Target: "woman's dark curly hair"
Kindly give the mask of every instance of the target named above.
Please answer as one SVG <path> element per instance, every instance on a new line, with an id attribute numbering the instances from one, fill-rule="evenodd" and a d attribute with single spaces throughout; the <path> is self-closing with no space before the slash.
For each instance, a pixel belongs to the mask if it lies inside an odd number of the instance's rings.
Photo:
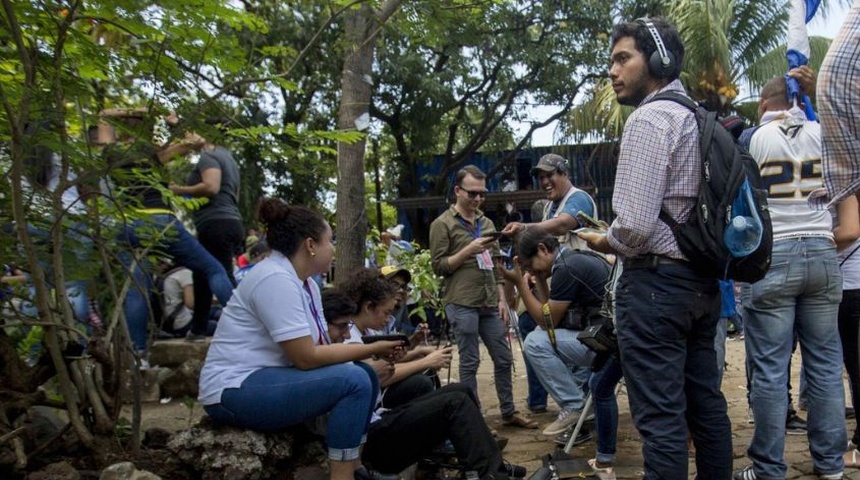
<path id="1" fill-rule="evenodd" d="M 538 254 L 538 244 L 544 244 L 547 249 L 551 252 L 555 252 L 559 247 L 559 243 L 558 238 L 541 228 L 532 226 L 526 229 L 516 237 L 516 243 L 518 244 L 517 255 L 521 258 L 526 259 L 530 259 Z"/>
<path id="2" fill-rule="evenodd" d="M 397 286 L 386 280 L 380 273 L 378 269 L 365 268 L 361 268 L 349 276 L 338 285 L 361 309 L 367 302 L 372 308 L 388 300 L 396 297 L 398 291 Z"/>
<path id="3" fill-rule="evenodd" d="M 319 241 L 327 226 L 325 219 L 319 213 L 304 206 L 291 206 L 279 199 L 269 198 L 261 201 L 258 207 L 257 216 L 266 229 L 266 240 L 271 248 L 290 258 L 296 252 L 303 241 L 308 238 Z"/>
<path id="4" fill-rule="evenodd" d="M 326 288 L 322 293 L 322 303 L 324 315 L 328 324 L 339 318 L 348 317 L 352 317 L 356 315 L 358 311 L 358 306 L 354 300 L 345 292 L 338 288 Z"/>

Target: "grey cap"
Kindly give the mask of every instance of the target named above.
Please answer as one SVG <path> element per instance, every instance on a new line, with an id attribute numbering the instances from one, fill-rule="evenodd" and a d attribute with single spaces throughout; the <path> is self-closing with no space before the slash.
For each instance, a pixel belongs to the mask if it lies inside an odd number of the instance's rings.
<path id="1" fill-rule="evenodd" d="M 547 172 L 560 171 L 564 173 L 568 173 L 568 160 L 557 154 L 550 153 L 542 156 L 539 160 L 535 167 L 532 168 L 530 172 L 532 176 L 536 175 L 538 170 Z"/>

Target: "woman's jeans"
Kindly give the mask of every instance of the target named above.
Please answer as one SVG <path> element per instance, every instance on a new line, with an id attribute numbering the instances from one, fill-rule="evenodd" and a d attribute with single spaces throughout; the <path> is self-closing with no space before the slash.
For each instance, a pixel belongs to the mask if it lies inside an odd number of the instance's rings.
<path id="1" fill-rule="evenodd" d="M 821 474 L 841 472 L 843 468 L 843 454 L 847 441 L 844 414 L 844 394 L 841 374 L 843 359 L 837 324 L 839 302 L 842 298 L 842 280 L 833 243 L 829 238 L 802 237 L 774 241 L 771 266 L 765 278 L 753 284 L 744 292 L 745 328 L 745 345 L 750 369 L 751 385 L 750 393 L 755 423 L 755 431 L 747 452 L 759 478 L 785 478 L 788 467 L 784 461 L 785 423 L 788 406 L 787 396 L 788 372 L 795 334 L 799 340 L 807 380 L 808 438 L 815 471 Z"/>
<path id="2" fill-rule="evenodd" d="M 66 229 L 65 235 L 66 239 L 64 246 L 71 255 L 63 255 L 68 270 L 63 272 L 67 278 L 74 278 L 65 282 L 66 296 L 76 320 L 81 323 L 87 324 L 89 314 L 88 281 L 79 275 L 75 275 L 68 268 L 74 269 L 76 265 L 70 265 L 68 257 L 73 257 L 75 261 L 84 264 L 92 261 L 92 252 L 93 246 L 92 239 L 84 233 L 87 229 L 86 225 L 76 223 Z M 28 224 L 27 231 L 35 242 L 47 244 L 50 240 L 50 233 L 38 227 Z M 38 311 L 35 305 L 35 286 L 29 286 L 32 301 L 22 303 L 21 313 L 27 316 L 38 317 Z M 53 279 L 53 263 L 41 262 L 49 284 Z"/>
<path id="3" fill-rule="evenodd" d="M 378 382 L 375 372 L 363 362 L 330 365 L 305 371 L 294 368 L 280 367 L 270 367 L 257 370 L 248 377 L 239 388 L 224 389 L 219 404 L 203 406 L 207 413 L 218 423 L 267 432 L 281 431 L 287 428 L 328 413 L 326 441 L 329 449 L 329 459 L 337 461 L 350 461 L 359 458 L 359 446 L 364 443 L 378 390 Z"/>
<path id="4" fill-rule="evenodd" d="M 612 355 L 598 371 L 593 373 L 589 380 L 589 387 L 593 397 L 596 425 L 598 437 L 597 444 L 597 460 L 602 463 L 614 463 L 617 441 L 618 409 L 616 397 L 616 388 L 622 377 L 621 365 L 617 355 Z"/>
<path id="5" fill-rule="evenodd" d="M 858 331 L 860 331 L 860 289 L 844 290 L 842 301 L 839 307 L 838 324 L 843 350 L 843 362 L 848 375 L 851 397 L 851 402 L 855 412 L 860 412 L 860 357 L 858 357 Z M 855 426 L 851 440 L 856 445 L 860 444 L 860 417 L 855 417 Z"/>
<path id="6" fill-rule="evenodd" d="M 204 274 L 212 291 L 222 305 L 226 305 L 232 294 L 233 285 L 222 265 L 190 234 L 176 217 L 170 214 L 151 214 L 135 220 L 124 226 L 117 239 L 132 249 L 149 246 L 149 237 L 141 237 L 143 231 L 150 235 L 159 234 L 158 243 L 152 253 L 162 253 L 172 258 L 176 264 Z M 151 274 L 138 263 L 131 273 L 133 281 L 125 300 L 124 311 L 134 349 L 142 352 L 147 349 L 147 328 L 150 315 L 150 294 L 153 289 L 153 280 Z M 134 258 L 131 250 L 121 250 L 119 256 L 120 260 L 129 271 Z"/>

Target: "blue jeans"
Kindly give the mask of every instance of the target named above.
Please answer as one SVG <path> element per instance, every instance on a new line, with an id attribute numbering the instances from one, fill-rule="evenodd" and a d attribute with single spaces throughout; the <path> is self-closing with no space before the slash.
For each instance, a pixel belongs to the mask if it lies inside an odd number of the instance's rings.
<path id="1" fill-rule="evenodd" d="M 612 355 L 598 371 L 593 373 L 589 381 L 590 390 L 592 394 L 597 432 L 598 436 L 596 457 L 599 462 L 606 463 L 614 463 L 617 441 L 618 409 L 616 397 L 616 387 L 622 376 L 622 369 L 618 356 Z"/>
<path id="2" fill-rule="evenodd" d="M 526 355 L 543 387 L 561 408 L 571 411 L 581 411 L 584 405 L 585 396 L 584 387 L 591 374 L 590 366 L 594 358 L 594 353 L 581 343 L 577 338 L 579 331 L 555 328 L 556 343 L 558 351 L 554 350 L 550 342 L 547 332 L 538 326 L 527 338 L 524 346 Z"/>
<path id="3" fill-rule="evenodd" d="M 513 357 L 506 339 L 507 330 L 499 315 L 496 307 L 467 307 L 448 303 L 445 308 L 446 315 L 454 331 L 458 347 L 460 382 L 470 387 L 477 397 L 477 381 L 476 376 L 480 361 L 479 338 L 483 341 L 494 364 L 494 377 L 496 390 L 500 405 L 500 410 L 503 417 L 513 415 L 516 411 L 513 400 L 512 385 L 512 373 Z"/>
<path id="4" fill-rule="evenodd" d="M 548 394 L 541 384 L 532 366 L 524 352 L 523 357 L 525 364 L 528 388 L 527 406 L 533 410 L 546 409 Z M 523 312 L 519 317 L 518 322 L 518 326 L 523 342 L 527 339 L 528 335 L 537 328 L 537 325 L 528 312 Z"/>
<path id="5" fill-rule="evenodd" d="M 618 282 L 616 290 L 616 324 L 622 366 L 634 423 L 643 439 L 644 479 L 686 480 L 688 475 L 688 458 L 687 439 L 689 431 L 696 448 L 696 465 L 698 477 L 704 479 L 729 479 L 732 473 L 731 427 L 727 413 L 727 404 L 719 388 L 714 340 L 720 307 L 719 287 L 716 280 L 699 277 L 689 266 L 665 264 L 652 268 L 625 268 Z"/>
<path id="6" fill-rule="evenodd" d="M 808 423 L 808 438 L 815 471 L 821 475 L 843 471 L 843 452 L 847 442 L 842 379 L 842 353 L 837 323 L 838 308 L 842 294 L 842 282 L 834 244 L 830 239 L 807 237 L 775 241 L 770 269 L 765 278 L 745 290 L 743 298 L 745 314 L 745 343 L 750 371 L 751 390 L 750 394 L 755 422 L 755 431 L 747 452 L 760 479 L 785 478 L 787 467 L 784 461 L 785 422 L 788 405 L 788 368 L 795 333 L 799 339 L 807 381 Z"/>
<path id="7" fill-rule="evenodd" d="M 68 227 L 61 224 L 60 228 L 66 229 L 64 246 L 69 254 L 64 256 L 64 261 L 67 266 L 74 268 L 72 261 L 79 262 L 85 265 L 92 261 L 92 252 L 93 246 L 91 238 L 84 233 L 87 229 L 86 225 L 76 223 Z M 66 280 L 65 285 L 67 300 L 77 321 L 86 324 L 89 316 L 88 280 L 81 278 Z M 28 223 L 26 227 L 28 233 L 36 243 L 48 244 L 51 239 L 49 232 Z M 37 317 L 38 311 L 35 305 L 35 286 L 29 287 L 31 301 L 22 302 L 21 313 L 26 316 Z M 44 270 L 50 288 L 54 288 L 50 284 L 53 279 L 53 262 L 40 262 Z M 66 278 L 76 276 L 65 271 Z"/>
<path id="8" fill-rule="evenodd" d="M 223 266 L 190 234 L 175 216 L 167 214 L 153 214 L 133 221 L 121 230 L 118 240 L 132 249 L 149 245 L 149 237 L 141 237 L 142 233 L 150 234 L 165 232 L 158 240 L 158 244 L 154 249 L 154 253 L 162 253 L 171 257 L 177 265 L 185 266 L 196 273 L 203 273 L 208 280 L 210 288 L 222 306 L 226 305 L 232 294 L 233 286 Z M 147 349 L 147 328 L 150 315 L 150 294 L 153 288 L 152 277 L 145 265 L 137 264 L 135 270 L 129 272 L 133 280 L 125 301 L 124 310 L 131 340 L 136 350 L 143 351 Z M 132 251 L 124 250 L 119 253 L 119 258 L 126 269 L 130 269 L 134 258 Z M 210 301 L 207 299 L 194 299 L 198 301 Z"/>
<path id="9" fill-rule="evenodd" d="M 362 362 L 331 365 L 304 371 L 295 368 L 275 367 L 263 368 L 252 373 L 239 388 L 227 389 L 222 392 L 220 403 L 203 407 L 215 422 L 260 431 L 279 431 L 328 413 L 326 436 L 330 460 L 348 461 L 358 459 L 360 445 L 364 443 L 378 389 L 378 382 L 375 372 Z"/>

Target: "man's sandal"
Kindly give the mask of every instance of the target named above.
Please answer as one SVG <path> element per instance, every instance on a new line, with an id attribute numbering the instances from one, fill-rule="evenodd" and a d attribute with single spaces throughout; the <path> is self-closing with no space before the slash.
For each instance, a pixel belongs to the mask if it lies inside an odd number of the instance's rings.
<path id="1" fill-rule="evenodd" d="M 850 468 L 860 468 L 860 450 L 855 448 L 850 451 L 845 453 L 843 457 L 844 459 L 844 466 Z"/>
<path id="2" fill-rule="evenodd" d="M 518 412 L 516 412 L 511 415 L 502 417 L 502 424 L 506 426 L 510 426 L 528 429 L 539 429 L 539 424 L 535 421 Z"/>

